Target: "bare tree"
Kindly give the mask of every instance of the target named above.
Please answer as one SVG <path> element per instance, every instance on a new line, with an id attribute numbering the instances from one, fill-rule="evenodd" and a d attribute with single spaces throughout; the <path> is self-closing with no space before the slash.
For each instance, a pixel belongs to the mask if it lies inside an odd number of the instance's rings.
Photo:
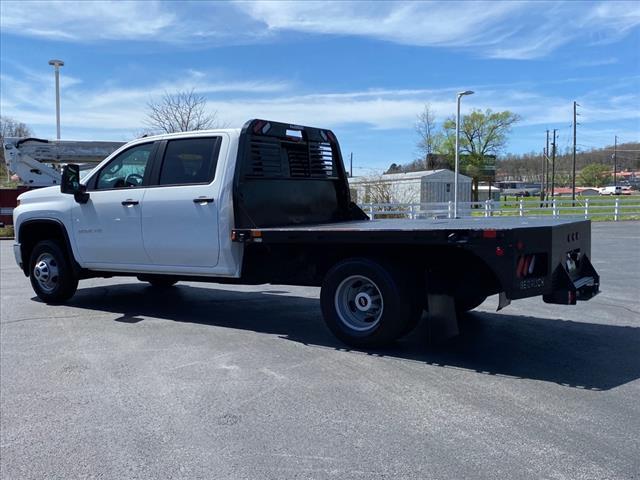
<path id="1" fill-rule="evenodd" d="M 0 140 L 9 137 L 27 137 L 32 135 L 32 131 L 26 124 L 17 121 L 9 117 L 4 116 L 0 116 Z"/>
<path id="2" fill-rule="evenodd" d="M 32 131 L 26 124 L 17 121 L 9 117 L 4 116 L 0 116 L 0 179 L 7 178 L 7 181 L 10 182 L 10 174 L 5 163 L 3 146 L 5 137 L 29 137 L 33 135 Z"/>
<path id="3" fill-rule="evenodd" d="M 152 101 L 147 104 L 148 108 L 146 124 L 151 132 L 170 133 L 218 128 L 224 126 L 217 118 L 217 111 L 207 112 L 206 107 L 207 101 L 205 96 L 195 93 L 193 89 L 189 91 L 181 91 L 174 93 L 165 93 L 159 101 Z"/>
<path id="4" fill-rule="evenodd" d="M 442 141 L 442 134 L 438 131 L 436 123 L 436 118 L 429 103 L 424 105 L 424 110 L 417 116 L 417 120 L 415 125 L 415 129 L 419 139 L 416 145 L 420 156 L 420 161 L 424 162 L 424 168 L 431 169 L 435 166 L 429 164 L 433 155 L 438 149 Z"/>

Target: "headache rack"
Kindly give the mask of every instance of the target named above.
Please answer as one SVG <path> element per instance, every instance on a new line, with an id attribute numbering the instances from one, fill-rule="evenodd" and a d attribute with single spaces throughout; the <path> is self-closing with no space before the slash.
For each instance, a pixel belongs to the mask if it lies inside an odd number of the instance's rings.
<path id="1" fill-rule="evenodd" d="M 263 120 L 251 120 L 244 124 L 240 137 L 234 188 L 235 219 L 237 228 L 249 228 L 322 223 L 353 219 L 354 209 L 351 205 L 347 180 L 337 139 L 330 130 Z M 361 219 L 364 214 L 360 211 L 355 218 Z"/>
<path id="2" fill-rule="evenodd" d="M 327 131 L 292 125 L 279 124 L 259 120 L 252 124 L 248 131 L 243 130 L 243 134 L 247 137 L 249 145 L 249 154 L 245 160 L 243 174 L 247 178 L 338 178 L 338 170 L 337 166 L 339 155 L 338 142 L 331 142 Z"/>

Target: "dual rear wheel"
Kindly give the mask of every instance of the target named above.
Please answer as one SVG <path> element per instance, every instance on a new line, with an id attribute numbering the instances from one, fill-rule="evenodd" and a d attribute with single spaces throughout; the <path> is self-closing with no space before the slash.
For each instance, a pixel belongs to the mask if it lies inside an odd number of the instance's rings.
<path id="1" fill-rule="evenodd" d="M 419 280 L 410 271 L 364 258 L 354 258 L 339 262 L 326 275 L 322 286 L 320 299 L 322 312 L 327 325 L 334 335 L 346 344 L 357 347 L 379 347 L 392 342 L 412 330 L 420 318 L 423 307 L 422 299 L 423 295 Z"/>

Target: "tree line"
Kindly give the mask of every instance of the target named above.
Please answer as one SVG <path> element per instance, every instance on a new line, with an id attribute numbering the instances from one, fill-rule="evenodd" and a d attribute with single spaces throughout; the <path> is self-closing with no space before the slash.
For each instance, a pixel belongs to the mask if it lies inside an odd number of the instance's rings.
<path id="1" fill-rule="evenodd" d="M 460 129 L 460 172 L 473 178 L 474 195 L 477 199 L 477 185 L 480 180 L 507 180 L 541 182 L 543 156 L 542 152 L 518 154 L 504 152 L 512 128 L 521 118 L 511 111 L 474 110 L 467 115 L 462 115 Z M 415 128 L 418 139 L 416 143 L 417 158 L 405 164 L 392 163 L 385 173 L 397 173 L 444 168 L 454 169 L 455 147 L 455 117 L 449 117 L 439 124 L 428 103 L 417 117 Z M 600 148 L 580 149 L 576 154 L 576 170 L 580 172 L 576 180 L 579 186 L 601 186 L 611 182 L 614 165 L 613 155 L 614 149 L 613 144 Z M 640 171 L 640 142 L 628 142 L 617 145 L 616 162 L 618 171 L 629 170 Z M 556 152 L 555 169 L 555 186 L 570 186 L 571 182 L 573 156 L 571 146 Z"/>
<path id="2" fill-rule="evenodd" d="M 589 182 L 594 172 L 599 172 L 599 176 L 605 179 L 596 183 L 604 183 L 611 178 L 611 173 L 614 168 L 614 145 L 608 145 L 604 147 L 578 151 L 576 155 L 576 170 L 582 173 L 586 169 L 583 175 L 578 175 L 577 181 L 580 186 L 601 186 Z M 517 154 L 507 153 L 497 162 L 497 177 L 507 180 L 539 181 L 541 173 L 542 153 L 533 153 Z M 618 172 L 626 170 L 636 171 L 640 170 L 640 142 L 625 142 L 617 145 L 616 162 Z M 570 147 L 556 155 L 556 186 L 567 186 L 571 185 L 572 163 L 572 151 Z"/>

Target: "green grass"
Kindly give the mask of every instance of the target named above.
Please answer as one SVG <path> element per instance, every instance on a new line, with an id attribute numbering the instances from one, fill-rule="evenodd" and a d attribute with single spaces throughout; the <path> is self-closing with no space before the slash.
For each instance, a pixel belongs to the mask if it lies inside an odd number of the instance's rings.
<path id="1" fill-rule="evenodd" d="M 634 196 L 599 196 L 577 197 L 575 201 L 576 209 L 571 208 L 571 197 L 557 197 L 557 207 L 560 215 L 584 216 L 585 201 L 589 199 L 589 218 L 593 221 L 614 221 L 613 209 L 617 198 L 620 205 L 619 220 L 640 220 L 640 196 Z M 521 197 L 525 216 L 552 216 L 551 203 L 540 209 L 541 200 L 537 197 Z M 518 215 L 520 197 L 507 197 L 507 199 L 501 198 L 500 203 L 500 210 L 493 212 L 492 216 L 511 216 Z M 484 216 L 484 209 L 480 209 L 472 211 L 472 216 Z M 635 207 L 630 210 L 622 207 Z"/>
<path id="2" fill-rule="evenodd" d="M 14 236 L 14 230 L 13 226 L 8 225 L 10 226 L 0 227 L 0 238 L 13 238 Z"/>
<path id="3" fill-rule="evenodd" d="M 19 182 L 11 181 L 8 174 L 8 171 L 3 159 L 0 159 L 0 188 L 13 188 L 17 187 L 20 183 Z"/>

